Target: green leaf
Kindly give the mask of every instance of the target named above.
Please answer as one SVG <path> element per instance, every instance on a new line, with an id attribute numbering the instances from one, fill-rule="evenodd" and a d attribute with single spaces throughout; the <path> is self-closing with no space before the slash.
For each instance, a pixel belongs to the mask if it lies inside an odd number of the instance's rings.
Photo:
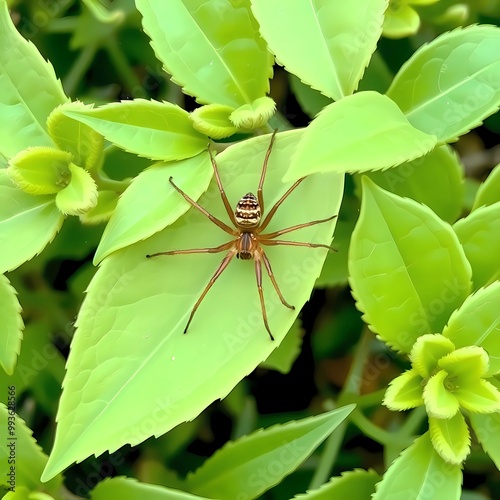
<path id="1" fill-rule="evenodd" d="M 474 200 L 473 209 L 474 210 L 484 205 L 488 206 L 500 201 L 500 164 L 498 164 L 489 174 L 487 178 L 480 186 L 477 192 Z"/>
<path id="2" fill-rule="evenodd" d="M 453 227 L 459 239 L 462 244 L 466 255 L 472 267 L 474 288 L 485 286 L 494 281 L 500 279 L 500 260 L 497 258 L 500 253 L 500 201 L 491 205 L 481 207 L 475 210 L 466 217 L 455 223 Z"/>
<path id="3" fill-rule="evenodd" d="M 53 148 L 45 147 L 33 147 L 24 150 L 17 154 L 11 159 L 7 173 L 20 189 L 30 194 L 40 195 L 56 193 L 67 187 L 71 179 L 71 173 L 69 166 L 73 159 L 73 157 L 71 153 Z"/>
<path id="4" fill-rule="evenodd" d="M 243 105 L 231 113 L 230 118 L 231 122 L 239 129 L 248 130 L 252 130 L 264 126 L 273 115 L 276 109 L 276 103 L 269 97 L 265 96 L 257 99 L 251 103 Z"/>
<path id="5" fill-rule="evenodd" d="M 148 101 L 143 99 L 134 100 L 108 104 L 95 109 L 63 110 L 64 114 L 92 128 L 108 140 L 126 151 L 148 158 L 167 161 L 183 159 L 194 156 L 207 148 L 207 138 L 195 130 L 187 112 L 175 105 L 167 102 Z"/>
<path id="6" fill-rule="evenodd" d="M 175 221 L 189 209 L 190 205 L 182 199 L 169 182 L 169 177 L 172 176 L 175 183 L 182 189 L 187 192 L 192 199 L 197 200 L 206 189 L 213 175 L 213 169 L 207 152 L 188 159 L 174 163 L 156 165 L 139 174 L 121 196 L 114 212 L 104 232 L 94 258 L 96 265 L 112 252 L 147 238 Z"/>
<path id="7" fill-rule="evenodd" d="M 113 11 L 107 9 L 97 0 L 82 0 L 86 6 L 98 20 L 102 23 L 112 23 L 117 24 L 124 20 L 124 11 L 118 9 Z"/>
<path id="8" fill-rule="evenodd" d="M 369 500 L 375 489 L 375 485 L 380 481 L 381 477 L 373 470 L 369 470 L 353 469 L 355 470 L 343 472 L 340 476 L 333 477 L 326 483 L 319 488 L 314 490 L 310 490 L 306 493 L 297 495 L 294 498 L 302 500 L 330 500 L 334 498 L 356 500 Z"/>
<path id="9" fill-rule="evenodd" d="M 304 332 L 301 326 L 301 322 L 297 320 L 292 327 L 278 348 L 274 350 L 271 354 L 261 365 L 261 367 L 276 370 L 284 374 L 288 374 L 301 351 L 302 339 Z"/>
<path id="10" fill-rule="evenodd" d="M 383 36 L 390 38 L 403 38 L 415 34 L 418 30 L 420 26 L 420 19 L 416 11 L 403 1 L 396 2 L 389 2 L 389 6 L 386 13 L 383 26 Z M 398 7 L 393 7 L 394 5 Z"/>
<path id="11" fill-rule="evenodd" d="M 54 447 L 45 475 L 46 479 L 71 463 L 106 450 L 114 450 L 126 443 L 137 444 L 152 435 L 161 435 L 184 421 L 192 419 L 214 400 L 223 397 L 281 343 L 310 294 L 327 253 L 326 249 L 266 247 L 276 280 L 283 288 L 286 300 L 297 308 L 293 312 L 281 304 L 270 282 L 264 277 L 264 291 L 270 327 L 276 339 L 272 343 L 264 327 L 256 286 L 254 263 L 234 259 L 205 297 L 186 335 L 182 333 L 193 306 L 224 256 L 220 254 L 163 256 L 147 260 L 146 254 L 163 251 L 218 246 L 231 238 L 200 213 L 192 209 L 172 225 L 148 239 L 110 255 L 102 264 L 91 283 L 78 318 L 57 418 L 58 424 Z M 269 231 L 331 216 L 338 212 L 343 188 L 343 177 L 336 174 L 309 176 L 287 199 L 273 217 Z M 228 148 L 216 158 L 227 195 L 232 207 L 246 192 L 257 189 L 270 135 L 253 138 Z M 266 212 L 290 186 L 280 181 L 303 131 L 297 130 L 278 134 L 269 162 L 264 191 Z M 290 240 L 330 243 L 335 221 L 302 229 Z M 213 180 L 208 190 L 198 202 L 215 216 L 229 222 L 216 185 Z"/>
<path id="12" fill-rule="evenodd" d="M 470 435 L 468 427 L 461 412 L 457 412 L 455 416 L 449 419 L 440 419 L 429 417 L 429 431 L 434 448 L 442 458 L 442 459 L 451 464 L 460 465 L 466 458 L 470 452 Z"/>
<path id="13" fill-rule="evenodd" d="M 459 387 L 455 392 L 455 394 L 459 402 L 461 407 L 474 413 L 492 413 L 500 411 L 500 392 L 494 385 L 487 381 L 479 378 L 474 385 L 470 384 Z"/>
<path id="14" fill-rule="evenodd" d="M 446 463 L 434 449 L 428 431 L 425 434 L 416 439 L 412 445 L 405 450 L 401 454 L 390 466 L 384 475 L 382 481 L 378 483 L 376 493 L 372 496 L 373 500 L 403 499 L 408 500 L 421 500 L 434 497 L 445 498 L 449 500 L 460 500 L 462 476 L 460 466 Z M 436 483 L 436 478 L 439 478 L 439 484 Z"/>
<path id="15" fill-rule="evenodd" d="M 439 368 L 445 370 L 453 380 L 457 387 L 455 391 L 456 395 L 462 387 L 476 384 L 477 380 L 485 375 L 488 369 L 488 356 L 486 352 L 483 348 L 475 346 L 469 346 L 457 349 L 452 352 L 445 355 L 438 361 Z"/>
<path id="16" fill-rule="evenodd" d="M 365 91 L 343 99 L 324 108 L 307 128 L 284 180 L 289 181 L 318 172 L 360 172 L 385 169 L 419 157 L 429 152 L 435 145 L 435 138 L 419 131 L 411 126 L 399 109 L 389 98 L 372 91 Z"/>
<path id="17" fill-rule="evenodd" d="M 10 284 L 9 280 L 4 275 L 0 275 L 0 322 L 3 326 L 2 333 L 3 338 L 0 350 L 0 363 L 7 374 L 11 375 L 13 373 L 19 353 L 23 336 L 22 332 L 24 325 L 21 314 L 21 307 L 17 298 L 17 294 L 15 290 Z"/>
<path id="18" fill-rule="evenodd" d="M 427 334 L 417 338 L 411 350 L 410 357 L 412 363 L 412 367 L 419 373 L 422 378 L 426 379 L 430 377 L 437 368 L 439 360 L 444 356 L 451 353 L 455 350 L 454 344 L 447 338 L 440 334 Z"/>
<path id="19" fill-rule="evenodd" d="M 129 500 L 143 500 L 146 498 L 149 500 L 207 500 L 206 498 L 188 493 L 182 491 L 146 483 L 141 483 L 134 478 L 120 477 L 112 477 L 100 482 L 91 492 L 91 500 L 108 500 L 112 499 Z"/>
<path id="20" fill-rule="evenodd" d="M 6 393 L 5 398 L 8 402 L 8 407 L 0 402 L 0 484 L 7 487 L 14 486 L 25 487 L 32 491 L 41 487 L 40 476 L 47 461 L 47 458 L 32 436 L 32 432 L 15 412 L 16 390 L 15 386 L 9 386 L 5 388 Z M 57 489 L 61 482 L 60 475 L 44 486 L 45 490 L 51 492 Z M 12 467 L 14 471 L 14 485 L 9 484 Z"/>
<path id="21" fill-rule="evenodd" d="M 67 110 L 86 110 L 91 109 L 79 102 L 72 102 L 60 106 L 53 111 L 48 118 L 47 123 L 48 132 L 54 142 L 61 150 L 70 152 L 73 156 L 75 164 L 87 170 L 91 170 L 101 166 L 103 159 L 104 139 L 102 135 L 94 131 L 91 127 L 69 117 L 63 113 Z"/>
<path id="22" fill-rule="evenodd" d="M 143 29 L 150 36 L 152 46 L 158 59 L 163 62 L 166 71 L 172 75 L 172 80 L 183 88 L 184 92 L 195 97 L 198 102 L 206 104 L 217 103 L 236 108 L 244 104 L 249 104 L 269 92 L 269 80 L 272 76 L 273 59 L 267 48 L 265 41 L 259 34 L 258 25 L 251 12 L 249 0 L 206 2 L 201 3 L 197 0 L 136 0 L 136 5 L 143 17 Z"/>
<path id="23" fill-rule="evenodd" d="M 289 74 L 288 76 L 291 89 L 302 109 L 310 118 L 315 117 L 323 108 L 332 103 L 332 99 L 322 94 L 318 91 L 313 89 L 308 85 L 303 82 L 293 74 Z"/>
<path id="24" fill-rule="evenodd" d="M 383 404 L 393 411 L 402 411 L 417 407 L 423 404 L 423 399 L 422 378 L 415 369 L 411 369 L 392 380 L 385 394 Z"/>
<path id="25" fill-rule="evenodd" d="M 0 129 L 2 133 L 0 137 L 0 153 L 9 158 L 29 146 L 53 146 L 52 142 L 47 133 L 45 122 L 50 113 L 55 107 L 68 101 L 50 63 L 44 60 L 34 45 L 23 38 L 16 30 L 11 20 L 6 2 L 2 0 L 0 4 L 0 68 Z"/>
<path id="26" fill-rule="evenodd" d="M 25 193 L 15 186 L 8 177 L 5 170 L 0 170 L 0 198 L 2 202 L 0 206 L 0 239 L 3 243 L 0 247 L 0 272 L 2 273 L 16 268 L 42 251 L 45 246 L 52 240 L 62 225 L 63 217 L 55 205 L 53 195 L 34 196 Z"/>
<path id="27" fill-rule="evenodd" d="M 260 494 L 277 484 L 294 470 L 344 421 L 354 408 L 354 405 L 349 405 L 333 411 L 280 425 L 275 425 L 267 429 L 257 431 L 234 442 L 230 442 L 210 458 L 205 461 L 203 465 L 187 478 L 187 484 L 194 493 L 224 500 L 232 500 L 244 494 L 246 498 L 258 498 Z"/>
<path id="28" fill-rule="evenodd" d="M 288 0 L 252 0 L 252 9 L 260 25 L 261 32 L 279 62 L 291 73 L 296 75 L 307 84 L 335 100 L 352 94 L 356 89 L 373 52 L 382 30 L 383 16 L 388 4 L 387 0 L 357 0 L 346 3 L 340 2 L 296 0 L 291 9 Z"/>
<path id="29" fill-rule="evenodd" d="M 378 187 L 365 176 L 363 180 L 363 196 L 359 220 L 352 237 L 349 257 L 350 283 L 359 309 L 365 313 L 366 320 L 374 331 L 387 343 L 398 351 L 409 352 L 417 338 L 422 335 L 441 331 L 453 311 L 461 304 L 470 292 L 471 269 L 456 235 L 448 224 L 439 219 L 429 208 L 409 199 L 401 198 Z"/>
<path id="30" fill-rule="evenodd" d="M 500 318 L 498 305 L 500 301 L 500 282 L 496 282 L 488 287 L 481 289 L 466 299 L 461 307 L 453 313 L 443 331 L 443 335 L 451 340 L 456 347 L 477 346 L 481 347 L 489 354 L 489 366 L 488 375 L 500 374 L 500 346 L 498 340 L 500 332 Z"/>
<path id="31" fill-rule="evenodd" d="M 71 175 L 71 179 L 67 187 L 57 193 L 55 199 L 57 207 L 63 214 L 72 215 L 79 215 L 93 208 L 97 203 L 97 188 L 95 183 L 89 172 L 71 163 L 68 166 Z"/>
<path id="32" fill-rule="evenodd" d="M 234 109 L 233 107 L 216 104 L 211 104 L 209 105 L 201 106 L 193 111 L 190 116 L 193 123 L 194 128 L 203 134 L 214 139 L 220 139 L 229 137 L 235 133 L 237 129 L 231 121 L 230 116 Z"/>
<path id="33" fill-rule="evenodd" d="M 487 414 L 469 413 L 469 419 L 475 435 L 486 453 L 488 454 L 498 468 L 500 468 L 500 413 L 495 413 Z"/>
<path id="34" fill-rule="evenodd" d="M 445 370 L 441 370 L 430 378 L 424 388 L 423 395 L 426 410 L 429 416 L 442 419 L 448 419 L 454 417 L 459 410 L 459 402 L 453 391 L 448 389 L 449 384 L 447 380 L 448 374 Z"/>
<path id="35" fill-rule="evenodd" d="M 450 142 L 481 124 L 483 120 L 497 110 L 500 100 L 500 82 L 497 77 L 500 70 L 500 59 L 496 56 L 500 51 L 500 28 L 491 26 L 472 26 L 445 33 L 420 48 L 401 68 L 386 94 L 398 104 L 412 125 L 425 132 L 436 135 L 439 142 Z"/>
<path id="36" fill-rule="evenodd" d="M 92 208 L 79 216 L 83 224 L 100 224 L 109 220 L 114 212 L 118 203 L 119 195 L 114 191 L 103 190 L 98 192 L 97 204 Z"/>
<path id="37" fill-rule="evenodd" d="M 430 207 L 439 217 L 451 223 L 456 221 L 462 210 L 464 194 L 463 168 L 456 153 L 447 144 L 436 148 L 427 154 L 417 159 L 384 171 L 370 172 L 366 174 L 379 186 L 400 196 L 411 198 Z"/>

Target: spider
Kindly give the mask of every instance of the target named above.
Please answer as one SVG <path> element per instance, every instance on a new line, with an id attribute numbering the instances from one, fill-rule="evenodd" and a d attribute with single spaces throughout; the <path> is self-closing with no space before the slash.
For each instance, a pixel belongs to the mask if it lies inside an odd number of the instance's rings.
<path id="1" fill-rule="evenodd" d="M 216 247 L 167 251 L 146 255 L 147 258 L 187 254 L 227 252 L 195 304 L 191 312 L 184 331 L 186 333 L 197 310 L 207 293 L 235 256 L 243 261 L 253 259 L 255 264 L 255 272 L 264 325 L 272 341 L 274 341 L 268 322 L 262 287 L 262 262 L 282 304 L 286 307 L 293 310 L 294 306 L 289 304 L 284 298 L 272 271 L 271 264 L 262 246 L 296 246 L 314 248 L 320 247 L 335 251 L 337 250 L 327 245 L 274 239 L 280 236 L 307 227 L 333 220 L 336 214 L 327 218 L 299 224 L 269 233 L 262 234 L 271 221 L 278 208 L 306 177 L 301 178 L 295 182 L 275 204 L 263 219 L 264 207 L 263 187 L 268 163 L 277 131 L 273 132 L 264 160 L 260 180 L 257 191 L 257 196 L 250 192 L 244 195 L 237 204 L 234 213 L 223 188 L 215 159 L 209 146 L 210 157 L 221 198 L 234 229 L 214 216 L 190 197 L 174 183 L 173 178 L 169 177 L 169 182 L 178 193 L 190 204 L 198 210 L 220 228 L 234 238 Z"/>

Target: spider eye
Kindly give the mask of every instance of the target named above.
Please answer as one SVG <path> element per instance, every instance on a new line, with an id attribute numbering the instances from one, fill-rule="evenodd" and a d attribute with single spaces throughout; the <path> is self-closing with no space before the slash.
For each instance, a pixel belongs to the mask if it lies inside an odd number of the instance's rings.
<path id="1" fill-rule="evenodd" d="M 261 215 L 260 207 L 256 196 L 251 193 L 248 193 L 242 197 L 236 206 L 235 215 L 236 220 L 239 225 L 245 227 L 254 227 L 258 225 L 260 221 Z"/>

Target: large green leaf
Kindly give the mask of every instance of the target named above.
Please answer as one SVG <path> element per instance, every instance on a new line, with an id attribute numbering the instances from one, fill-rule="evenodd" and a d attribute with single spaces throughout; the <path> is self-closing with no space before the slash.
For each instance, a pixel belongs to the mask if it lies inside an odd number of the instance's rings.
<path id="1" fill-rule="evenodd" d="M 186 335 L 182 333 L 194 304 L 225 254 L 186 255 L 166 256 L 147 259 L 146 254 L 162 251 L 216 246 L 230 240 L 229 236 L 192 208 L 171 226 L 144 241 L 110 255 L 102 264 L 91 284 L 78 318 L 59 410 L 55 444 L 45 476 L 49 477 L 75 461 L 80 461 L 90 455 L 116 449 L 126 443 L 137 444 L 152 435 L 161 435 L 180 423 L 193 418 L 215 399 L 223 397 L 279 345 L 308 298 L 326 256 L 327 249 L 265 247 L 278 282 L 282 287 L 285 298 L 297 308 L 293 312 L 281 304 L 270 282 L 264 275 L 264 290 L 270 327 L 276 339 L 272 343 L 264 327 L 257 293 L 253 263 L 234 259 L 204 299 Z M 338 212 L 343 186 L 343 176 L 336 174 L 309 176 L 290 196 L 275 214 L 269 231 L 330 216 Z M 218 163 L 230 203 L 233 207 L 239 198 L 250 190 L 256 191 L 270 136 L 261 136 L 230 147 L 218 156 Z M 265 211 L 289 188 L 281 179 L 301 135 L 301 130 L 278 134 L 270 160 L 264 189 Z M 290 240 L 330 243 L 334 226 L 332 221 L 300 230 L 290 236 Z M 198 202 L 216 216 L 229 221 L 213 180 L 208 190 Z"/>
<path id="2" fill-rule="evenodd" d="M 500 70 L 500 28 L 491 26 L 471 26 L 443 34 L 428 44 L 423 46 L 402 66 L 387 93 L 400 107 L 412 125 L 427 133 L 436 135 L 439 142 L 449 142 L 473 128 L 481 124 L 484 119 L 496 111 L 500 103 L 500 81 L 498 77 Z"/>
<path id="3" fill-rule="evenodd" d="M 378 483 L 376 492 L 372 498 L 376 500 L 398 499 L 411 500 L 422 500 L 426 498 L 445 498 L 449 500 L 459 500 L 461 493 L 461 483 L 462 479 L 461 466 L 446 463 L 433 448 L 428 432 L 421 436 L 394 461 L 384 475 L 382 481 Z"/>
<path id="4" fill-rule="evenodd" d="M 370 172 L 366 174 L 379 186 L 400 196 L 411 198 L 428 206 L 440 217 L 448 222 L 452 223 L 456 221 L 461 212 L 464 194 L 463 169 L 457 156 L 449 146 L 443 145 L 436 148 L 426 155 L 412 161 L 384 171 Z"/>
<path id="5" fill-rule="evenodd" d="M 0 322 L 3 326 L 2 341 L 2 345 L 0 349 L 0 362 L 5 372 L 11 375 L 15 367 L 16 361 L 20 351 L 22 337 L 22 332 L 24 325 L 21 314 L 21 307 L 17 298 L 16 291 L 10 284 L 9 280 L 4 275 L 0 275 Z"/>
<path id="6" fill-rule="evenodd" d="M 484 450 L 490 457 L 498 468 L 500 469 L 500 413 L 486 414 L 471 413 L 469 415 L 470 422 L 478 441 L 480 442 Z"/>
<path id="7" fill-rule="evenodd" d="M 195 493 L 223 500 L 232 500 L 243 495 L 249 499 L 258 498 L 260 494 L 278 483 L 297 468 L 314 450 L 323 441 L 343 422 L 353 409 L 355 405 L 349 405 L 339 409 L 319 415 L 289 422 L 282 425 L 278 424 L 267 429 L 257 431 L 234 442 L 229 443 L 210 458 L 193 474 L 187 478 L 187 486 Z M 263 470 L 269 473 L 262 474 Z"/>
<path id="8" fill-rule="evenodd" d="M 482 183 L 477 192 L 474 200 L 473 209 L 476 209 L 484 205 L 490 205 L 500 201 L 500 163 L 491 171 L 486 180 Z"/>
<path id="9" fill-rule="evenodd" d="M 332 2 L 328 0 L 295 0 L 292 6 L 288 0 L 252 0 L 252 9 L 260 25 L 261 32 L 280 63 L 313 88 L 320 90 L 325 95 L 337 100 L 354 92 L 375 49 L 377 41 L 381 34 L 384 14 L 388 4 L 388 0 L 353 0 L 349 2 Z"/>
<path id="10" fill-rule="evenodd" d="M 119 103 L 113 103 L 94 109 L 75 109 L 63 108 L 64 114 L 89 126 L 101 134 L 108 140 L 127 151 L 147 158 L 170 161 L 182 159 L 194 156 L 207 147 L 207 138 L 194 129 L 188 113 L 180 107 L 170 103 L 138 99 Z"/>
<path id="11" fill-rule="evenodd" d="M 0 0 L 0 129 L 2 133 L 0 137 L 0 153 L 9 158 L 29 146 L 43 145 L 52 146 L 52 142 L 47 133 L 45 121 L 53 109 L 64 102 L 68 101 L 50 63 L 44 60 L 34 45 L 23 38 L 16 30 L 11 20 L 5 0 Z"/>
<path id="12" fill-rule="evenodd" d="M 375 490 L 376 483 L 380 481 L 380 477 L 374 470 L 368 470 L 354 469 L 356 470 L 344 472 L 339 476 L 333 477 L 326 483 L 317 489 L 311 490 L 304 494 L 295 495 L 294 499 L 307 500 L 330 500 L 334 498 L 354 500 L 370 500 Z"/>
<path id="13" fill-rule="evenodd" d="M 207 500 L 206 498 L 181 491 L 156 485 L 138 482 L 136 479 L 123 477 L 116 477 L 103 480 L 91 491 L 91 500 L 108 500 L 112 499 L 127 500 L 162 500 Z"/>
<path id="14" fill-rule="evenodd" d="M 409 161 L 424 155 L 433 149 L 436 143 L 435 137 L 423 133 L 411 125 L 394 102 L 385 96 L 372 91 L 365 91 L 347 97 L 324 108 L 307 128 L 284 180 L 294 180 L 306 175 L 318 172 L 361 172 L 384 169 Z"/>
<path id="15" fill-rule="evenodd" d="M 0 206 L 0 249 L 0 272 L 12 270 L 42 251 L 45 246 L 52 240 L 60 228 L 63 221 L 63 216 L 56 207 L 53 196 L 48 195 L 36 196 L 25 193 L 15 186 L 9 178 L 5 170 L 0 170 L 0 198 L 2 202 Z"/>
<path id="16" fill-rule="evenodd" d="M 4 387 L 5 395 L 3 399 L 8 400 L 8 407 L 1 403 L 0 404 L 0 485 L 8 487 L 25 487 L 31 490 L 35 490 L 41 488 L 40 477 L 47 460 L 47 458 L 32 436 L 32 432 L 21 418 L 17 416 L 15 411 L 16 391 L 15 386 Z M 57 489 L 61 482 L 60 475 L 44 486 L 45 490 L 51 492 Z M 13 484 L 8 483 L 13 478 Z M 13 477 L 10 473 L 14 469 Z"/>
<path id="17" fill-rule="evenodd" d="M 95 265 L 112 252 L 146 238 L 159 231 L 176 220 L 189 209 L 190 205 L 186 202 L 180 202 L 179 195 L 169 183 L 170 175 L 180 188 L 188 192 L 193 199 L 197 200 L 207 188 L 213 173 L 213 169 L 207 152 L 176 163 L 169 163 L 156 165 L 146 170 L 137 176 L 120 198 L 113 214 L 104 232 L 94 258 Z"/>
<path id="18" fill-rule="evenodd" d="M 352 236 L 349 257 L 350 283 L 359 309 L 365 313 L 365 318 L 372 329 L 387 343 L 397 350 L 408 352 L 417 338 L 423 334 L 440 332 L 445 325 L 450 315 L 464 300 L 470 292 L 471 269 L 461 245 L 451 227 L 440 219 L 427 207 L 407 198 L 401 198 L 378 187 L 369 178 L 363 177 L 363 197 L 359 220 Z"/>
<path id="19" fill-rule="evenodd" d="M 500 255 L 500 202 L 487 206 L 483 206 L 475 210 L 466 217 L 458 221 L 454 226 L 455 231 L 464 248 L 466 256 L 471 264 L 473 273 L 473 282 L 476 289 L 500 279 L 500 260 L 498 256 Z"/>
<path id="20" fill-rule="evenodd" d="M 162 61 L 167 72 L 171 74 L 173 80 L 182 87 L 184 92 L 194 96 L 201 103 L 207 104 L 214 103 L 227 105 L 236 108 L 245 104 L 251 104 L 254 100 L 267 94 L 269 90 L 269 79 L 272 75 L 272 57 L 258 31 L 258 25 L 250 12 L 250 0 L 240 0 L 236 2 L 228 0 L 211 1 L 187 0 L 136 0 L 136 4 L 143 17 L 144 31 L 151 37 L 151 44 L 158 59 Z"/>
<path id="21" fill-rule="evenodd" d="M 500 344 L 498 340 L 500 333 L 500 314 L 499 310 L 500 298 L 500 282 L 497 281 L 491 285 L 481 289 L 467 298 L 461 307 L 453 313 L 448 323 L 443 331 L 443 335 L 449 338 L 457 348 L 468 346 L 481 346 L 489 355 L 489 375 L 500 374 Z"/>

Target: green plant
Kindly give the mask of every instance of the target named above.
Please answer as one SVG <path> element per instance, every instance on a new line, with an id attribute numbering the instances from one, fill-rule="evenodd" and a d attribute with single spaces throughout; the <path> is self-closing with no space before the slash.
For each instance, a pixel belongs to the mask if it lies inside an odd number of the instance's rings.
<path id="1" fill-rule="evenodd" d="M 52 256 L 83 256 L 98 243 L 94 258 L 98 270 L 88 267 L 72 282 L 76 302 L 89 282 L 78 316 L 59 403 L 53 449 L 47 459 L 8 399 L 1 411 L 5 460 L 0 462 L 4 484 L 9 472 L 9 429 L 19 438 L 15 487 L 5 498 L 63 498 L 62 471 L 74 463 L 169 433 L 176 454 L 198 431 L 199 419 L 188 425 L 214 401 L 221 398 L 233 412 L 246 414 L 241 381 L 259 365 L 288 372 L 300 349 L 298 314 L 309 298 L 319 275 L 321 287 L 350 287 L 367 326 L 353 348 L 353 362 L 339 394 L 322 393 L 324 413 L 284 423 L 230 442 L 183 481 L 161 469 L 149 485 L 124 478 L 106 479 L 91 491 L 92 498 L 256 498 L 288 476 L 327 438 L 304 498 L 460 498 L 463 461 L 483 456 L 479 449 L 471 450 L 471 431 L 497 468 L 500 463 L 499 304 L 499 166 L 491 172 L 467 207 L 461 162 L 449 145 L 495 113 L 500 101 L 500 29 L 480 24 L 445 32 L 418 48 L 392 77 L 376 45 L 383 31 L 387 0 L 353 2 L 262 0 L 141 0 L 116 2 L 112 12 L 89 0 L 71 41 L 90 59 L 102 43 L 132 88 L 135 80 L 120 54 L 113 29 L 139 13 L 156 55 L 178 86 L 200 104 L 192 113 L 171 102 L 138 98 L 117 103 L 87 104 L 67 97 L 51 65 L 13 27 L 5 0 L 0 0 L 0 200 L 1 272 L 11 272 L 20 300 L 5 275 L 0 282 L 5 343 L 0 355 L 6 386 L 19 395 L 29 387 L 41 408 L 53 418 L 63 372 L 62 356 L 53 346 L 51 332 L 62 323 L 57 293 L 48 292 L 41 307 L 20 273 L 25 268 L 43 282 L 41 270 Z M 271 130 L 279 129 L 268 167 L 265 188 L 266 206 L 271 206 L 301 177 L 308 176 L 274 215 L 269 231 L 339 214 L 338 221 L 300 229 L 300 241 L 331 242 L 340 252 L 327 257 L 327 249 L 269 247 L 274 273 L 295 311 L 284 308 L 275 294 L 266 293 L 267 313 L 277 342 L 271 342 L 262 322 L 253 266 L 233 261 L 206 297 L 187 336 L 181 334 L 196 299 L 221 259 L 219 254 L 146 260 L 146 255 L 161 251 L 221 245 L 224 233 L 182 199 L 169 183 L 169 178 L 216 217 L 226 220 L 207 149 L 210 139 L 230 203 L 257 187 Z M 344 437 L 353 431 L 366 435 L 384 446 L 385 461 L 373 470 L 355 469 L 329 480 Z M 290 72 L 293 91 L 313 120 L 306 128 L 293 128 L 268 94 L 274 58 Z M 392 37 L 417 31 L 416 11 L 391 6 L 384 30 L 406 25 Z M 434 27 L 457 20 L 450 1 L 422 7 L 421 18 L 434 20 Z M 340 310 L 323 341 L 338 348 L 338 332 L 346 333 Z M 23 324 L 20 303 L 28 310 L 26 336 L 21 346 Z M 387 391 L 382 376 L 386 366 L 394 368 Z M 25 369 L 43 351 L 35 376 Z M 77 88 L 78 64 L 70 74 L 69 88 Z M 240 420 L 243 435 L 256 427 Z M 370 379 L 376 381 L 376 391 L 364 391 Z M 384 414 L 384 425 L 376 425 L 376 411 Z M 413 409 L 404 419 L 398 411 Z M 98 224 L 108 222 L 101 236 Z"/>

